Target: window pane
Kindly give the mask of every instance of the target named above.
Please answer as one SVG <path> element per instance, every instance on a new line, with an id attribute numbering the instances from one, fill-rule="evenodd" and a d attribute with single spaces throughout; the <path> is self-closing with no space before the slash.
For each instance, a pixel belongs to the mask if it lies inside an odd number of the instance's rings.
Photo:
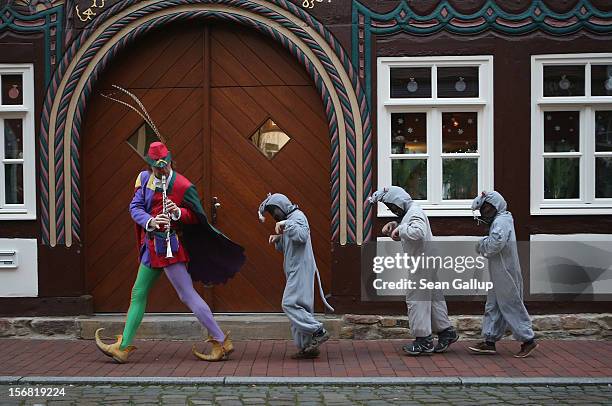
<path id="1" fill-rule="evenodd" d="M 596 121 L 595 125 L 596 139 L 596 151 L 600 152 L 605 151 L 612 151 L 612 111 L 596 111 L 595 113 Z"/>
<path id="2" fill-rule="evenodd" d="M 5 159 L 23 159 L 23 142 L 22 119 L 4 119 L 4 137 Z"/>
<path id="3" fill-rule="evenodd" d="M 462 112 L 460 113 L 442 113 L 442 136 L 443 142 L 442 153 L 469 153 L 477 152 L 477 112 Z"/>
<path id="4" fill-rule="evenodd" d="M 391 139 L 392 145 L 392 154 L 404 154 L 427 153 L 427 139 L 426 135 L 427 127 L 427 117 L 425 113 L 391 113 L 392 125 L 391 124 L 392 131 Z"/>
<path id="5" fill-rule="evenodd" d="M 158 141 L 157 135 L 151 127 L 148 124 L 144 123 L 127 139 L 127 142 L 141 157 L 145 157 L 151 143 Z"/>
<path id="6" fill-rule="evenodd" d="M 562 96 L 584 96 L 585 94 L 584 84 L 585 80 L 585 69 L 584 65 L 565 65 L 561 66 L 544 66 L 544 82 L 543 95 L 547 97 Z"/>
<path id="7" fill-rule="evenodd" d="M 392 161 L 392 184 L 404 188 L 411 196 L 415 200 L 427 200 L 427 159 L 396 159 Z"/>
<path id="8" fill-rule="evenodd" d="M 612 157 L 601 157 L 596 159 L 596 198 L 612 198 Z"/>
<path id="9" fill-rule="evenodd" d="M 544 190 L 545 199 L 566 199 L 579 197 L 579 158 L 546 158 L 544 161 Z"/>
<path id="10" fill-rule="evenodd" d="M 478 97 L 479 95 L 478 67 L 441 67 L 437 69 L 438 98 L 455 98 Z"/>
<path id="11" fill-rule="evenodd" d="M 251 143 L 265 156 L 269 159 L 271 159 L 292 139 L 281 129 L 278 126 L 272 119 L 267 119 L 265 123 L 250 137 Z"/>
<path id="12" fill-rule="evenodd" d="M 591 94 L 594 96 L 612 96 L 612 65 L 591 65 Z"/>
<path id="13" fill-rule="evenodd" d="M 7 74 L 1 76 L 2 97 L 1 98 L 3 105 L 19 105 L 23 104 L 23 84 L 22 75 L 19 74 L 15 75 L 11 75 Z"/>
<path id="14" fill-rule="evenodd" d="M 579 151 L 579 111 L 557 111 L 555 112 L 544 112 L 544 152 L 574 152 Z"/>
<path id="15" fill-rule="evenodd" d="M 443 161 L 443 200 L 472 199 L 478 194 L 478 158 L 468 158 L 464 159 L 456 158 L 445 158 Z"/>
<path id="16" fill-rule="evenodd" d="M 391 98 L 431 98 L 431 67 L 425 67 L 423 68 L 391 68 Z"/>
<path id="17" fill-rule="evenodd" d="M 6 198 L 5 202 L 8 204 L 23 204 L 23 166 L 20 164 L 5 164 L 5 186 Z"/>

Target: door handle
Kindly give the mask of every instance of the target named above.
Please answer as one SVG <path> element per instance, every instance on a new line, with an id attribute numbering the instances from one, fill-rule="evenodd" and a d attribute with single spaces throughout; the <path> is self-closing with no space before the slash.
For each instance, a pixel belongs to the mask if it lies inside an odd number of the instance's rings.
<path id="1" fill-rule="evenodd" d="M 218 197 L 216 197 L 216 196 L 212 198 L 211 212 L 212 216 L 212 223 L 213 225 L 216 224 L 217 220 L 217 211 L 220 206 L 221 208 L 221 203 L 219 202 Z"/>

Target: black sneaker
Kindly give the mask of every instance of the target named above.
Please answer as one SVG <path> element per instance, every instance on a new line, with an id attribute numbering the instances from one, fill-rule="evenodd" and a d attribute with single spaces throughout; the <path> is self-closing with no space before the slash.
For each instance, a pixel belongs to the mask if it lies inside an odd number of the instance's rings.
<path id="1" fill-rule="evenodd" d="M 434 349 L 433 339 L 432 335 L 425 337 L 417 337 L 412 344 L 408 344 L 402 347 L 403 351 L 407 354 L 414 356 L 423 354 L 427 355 L 431 355 L 433 353 Z"/>
<path id="2" fill-rule="evenodd" d="M 434 353 L 442 353 L 446 352 L 450 345 L 458 341 L 459 337 L 456 331 L 453 327 L 449 327 L 438 334 L 438 341 L 434 349 Z"/>
<path id="3" fill-rule="evenodd" d="M 479 354 L 496 354 L 496 350 L 495 343 L 489 343 L 485 341 L 484 341 L 472 346 L 467 347 L 469 350 L 474 353 Z"/>
<path id="4" fill-rule="evenodd" d="M 534 350 L 538 348 L 539 345 L 534 341 L 536 340 L 532 340 L 529 342 L 525 342 L 521 344 L 521 348 L 519 352 L 518 353 L 514 355 L 514 357 L 519 358 L 525 358 L 529 356 Z"/>
<path id="5" fill-rule="evenodd" d="M 297 359 L 295 360 L 304 359 L 313 359 L 317 358 L 320 354 L 320 350 L 317 348 L 315 348 L 311 350 L 307 350 L 303 349 L 292 355 L 291 356 L 292 359 Z"/>
<path id="6" fill-rule="evenodd" d="M 316 349 L 322 344 L 328 340 L 330 336 L 327 330 L 322 327 L 312 335 L 312 338 L 310 343 L 306 348 L 305 346 L 304 351 L 312 351 Z"/>

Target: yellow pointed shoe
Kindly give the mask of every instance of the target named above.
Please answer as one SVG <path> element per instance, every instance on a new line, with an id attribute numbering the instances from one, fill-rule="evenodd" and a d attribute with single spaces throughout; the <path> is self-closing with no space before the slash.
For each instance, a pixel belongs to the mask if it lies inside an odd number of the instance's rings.
<path id="1" fill-rule="evenodd" d="M 223 343 L 221 343 L 210 336 L 208 338 L 205 342 L 210 342 L 212 345 L 212 349 L 210 353 L 206 354 L 198 352 L 195 344 L 192 348 L 192 353 L 197 357 L 202 360 L 213 362 L 227 360 L 229 354 L 233 352 L 234 350 L 233 342 L 229 336 L 231 332 L 225 332 L 225 339 Z"/>
<path id="2" fill-rule="evenodd" d="M 230 336 L 232 332 L 228 331 L 226 332 L 225 333 L 225 339 L 222 345 L 224 351 L 226 355 L 227 355 L 231 354 L 234 350 L 233 342 L 232 341 Z"/>
<path id="3" fill-rule="evenodd" d="M 115 362 L 123 364 L 127 362 L 128 356 L 130 352 L 137 348 L 131 345 L 124 350 L 121 350 L 120 347 L 122 339 L 122 335 L 118 335 L 116 343 L 110 344 L 106 344 L 102 341 L 100 337 L 100 333 L 105 329 L 100 328 L 95 331 L 95 339 L 98 349 L 106 355 L 112 358 Z"/>

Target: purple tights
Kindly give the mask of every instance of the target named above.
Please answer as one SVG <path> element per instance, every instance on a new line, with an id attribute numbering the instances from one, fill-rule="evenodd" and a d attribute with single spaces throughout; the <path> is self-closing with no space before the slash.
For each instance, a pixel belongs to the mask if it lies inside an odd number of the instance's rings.
<path id="1" fill-rule="evenodd" d="M 221 343 L 225 340 L 225 336 L 216 322 L 210 308 L 207 304 L 194 288 L 192 280 L 186 268 L 185 263 L 175 263 L 164 268 L 165 273 L 176 291 L 181 301 L 191 310 L 202 325 L 208 330 L 208 334 Z"/>

